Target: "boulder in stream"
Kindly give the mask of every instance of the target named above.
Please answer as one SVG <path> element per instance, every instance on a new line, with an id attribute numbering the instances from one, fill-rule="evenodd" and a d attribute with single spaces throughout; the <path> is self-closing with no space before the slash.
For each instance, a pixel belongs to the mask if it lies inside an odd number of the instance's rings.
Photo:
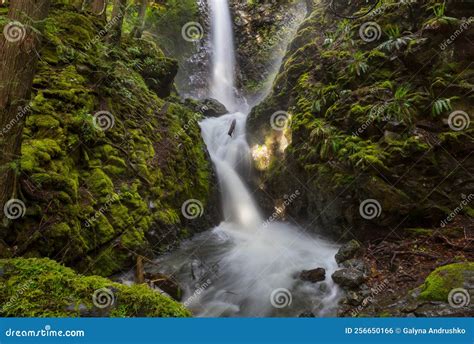
<path id="1" fill-rule="evenodd" d="M 307 270 L 303 270 L 300 274 L 300 276 L 299 276 L 301 280 L 306 281 L 313 283 L 324 281 L 326 272 L 324 268 L 315 268 L 317 269 Z"/>

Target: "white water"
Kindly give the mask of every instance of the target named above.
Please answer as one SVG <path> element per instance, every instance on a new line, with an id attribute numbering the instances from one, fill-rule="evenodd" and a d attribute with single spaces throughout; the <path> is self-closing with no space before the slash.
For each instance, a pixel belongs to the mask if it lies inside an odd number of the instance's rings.
<path id="1" fill-rule="evenodd" d="M 200 123 L 203 137 L 217 172 L 222 198 L 222 205 L 225 219 L 219 226 L 196 237 L 182 245 L 178 250 L 157 260 L 160 272 L 174 276 L 185 289 L 184 303 L 198 316 L 208 317 L 229 316 L 249 317 L 266 316 L 297 316 L 304 311 L 312 311 L 316 316 L 334 315 L 335 304 L 338 298 L 338 290 L 329 276 L 338 268 L 334 258 L 337 247 L 316 236 L 308 234 L 289 224 L 276 222 L 263 226 L 264 219 L 251 193 L 238 172 L 248 170 L 250 165 L 250 150 L 247 144 L 245 126 L 247 117 L 246 108 L 240 109 L 234 93 L 234 77 L 235 63 L 231 20 L 227 0 L 209 0 L 212 15 L 213 69 L 210 88 L 213 96 L 235 112 L 216 118 L 209 118 Z M 315 284 L 299 280 L 298 275 L 303 270 L 313 269 L 318 267 L 326 268 L 326 281 Z M 287 290 L 274 297 L 273 302 L 278 306 L 281 300 L 286 307 L 275 307 L 272 303 L 272 293 L 283 288 Z M 236 124 L 234 135 L 230 138 L 228 131 L 235 118 Z"/>

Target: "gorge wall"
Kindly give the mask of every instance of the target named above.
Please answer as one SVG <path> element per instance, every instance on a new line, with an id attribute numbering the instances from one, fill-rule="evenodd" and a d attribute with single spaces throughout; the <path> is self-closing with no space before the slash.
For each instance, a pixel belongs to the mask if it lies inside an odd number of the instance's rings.
<path id="1" fill-rule="evenodd" d="M 343 19 L 331 10 L 329 1 L 314 1 L 313 11 L 300 28 L 274 84 L 272 94 L 251 112 L 248 123 L 250 137 L 265 201 L 271 211 L 283 195 L 291 195 L 297 188 L 303 194 L 285 209 L 291 217 L 310 222 L 337 238 L 344 233 L 349 237 L 371 238 L 407 227 L 436 227 L 473 192 L 473 128 L 469 123 L 473 108 L 474 69 L 471 63 L 474 57 L 474 30 L 472 19 L 474 9 L 468 3 L 448 2 L 446 6 L 434 1 L 382 1 L 375 11 L 358 19 Z M 377 214 L 370 220 L 361 217 L 359 206 L 366 200 L 376 200 Z M 469 224 L 474 213 L 471 205 L 463 207 L 462 213 Z M 355 7 L 346 10 L 353 14 L 363 9 Z"/>

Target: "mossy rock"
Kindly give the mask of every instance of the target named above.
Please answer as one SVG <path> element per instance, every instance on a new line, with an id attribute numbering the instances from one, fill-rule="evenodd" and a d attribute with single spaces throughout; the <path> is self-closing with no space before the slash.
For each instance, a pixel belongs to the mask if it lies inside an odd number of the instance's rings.
<path id="1" fill-rule="evenodd" d="M 112 47 L 106 41 L 97 36 L 106 23 L 90 13 L 80 12 L 75 8 L 55 1 L 44 24 L 41 57 L 33 83 L 31 101 L 23 133 L 21 156 L 17 164 L 19 192 L 28 208 L 24 217 L 15 221 L 11 229 L 1 238 L 10 249 L 17 245 L 30 257 L 63 257 L 63 263 L 83 272 L 108 276 L 134 264 L 134 257 L 130 251 L 151 255 L 153 245 L 146 236 L 152 229 L 157 243 L 165 238 L 173 246 L 182 239 L 178 231 L 170 233 L 168 224 L 195 232 L 210 228 L 218 223 L 217 194 L 212 168 L 193 109 L 182 105 L 177 97 L 164 100 L 173 87 L 177 66 L 176 61 L 165 56 L 152 38 L 132 39 L 125 33 L 120 46 Z M 188 225 L 180 210 L 183 202 L 192 198 L 201 200 L 211 215 Z M 113 117 L 114 125 L 105 131 L 98 126 L 95 116 L 100 111 L 108 111 Z M 60 254 L 66 247 L 67 255 Z"/>
<path id="2" fill-rule="evenodd" d="M 462 288 L 468 290 L 473 288 L 474 284 L 474 262 L 469 262 L 467 263 L 459 263 L 443 266 L 433 271 L 426 279 L 424 283 L 421 287 L 421 292 L 419 298 L 426 300 L 439 301 L 447 302 L 449 293 L 456 288 Z"/>
<path id="3" fill-rule="evenodd" d="M 0 305 L 0 316 L 13 317 L 76 317 L 85 316 L 108 317 L 187 317 L 191 315 L 185 307 L 160 293 L 155 291 L 144 285 L 126 286 L 98 276 L 82 276 L 50 259 L 34 259 L 17 258 L 0 260 Z"/>

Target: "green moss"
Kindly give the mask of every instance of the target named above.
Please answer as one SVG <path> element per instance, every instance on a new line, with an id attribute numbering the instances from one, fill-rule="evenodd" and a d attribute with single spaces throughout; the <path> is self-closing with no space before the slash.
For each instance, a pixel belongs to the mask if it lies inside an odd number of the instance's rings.
<path id="1" fill-rule="evenodd" d="M 463 288 L 465 280 L 465 273 L 474 273 L 474 263 L 457 263 L 440 267 L 433 271 L 426 279 L 423 285 L 421 286 L 422 290 L 419 296 L 421 299 L 441 301 L 447 301 L 449 292 L 455 288 Z"/>
<path id="2" fill-rule="evenodd" d="M 0 279 L 0 316 L 33 317 L 77 317 L 86 313 L 97 316 L 124 317 L 187 317 L 191 314 L 180 304 L 159 293 L 154 291 L 145 285 L 126 286 L 101 277 L 93 276 L 86 277 L 77 274 L 72 270 L 48 259 L 31 259 L 18 258 L 7 260 L 0 260 L 0 267 L 4 272 Z M 94 305 L 93 294 L 99 290 L 104 290 L 112 295 L 114 302 L 106 309 L 100 309 Z"/>
<path id="3" fill-rule="evenodd" d="M 106 196 L 112 194 L 114 190 L 114 185 L 110 178 L 100 169 L 95 169 L 90 175 L 87 179 L 87 184 L 90 190 L 95 194 L 102 196 Z"/>
<path id="4" fill-rule="evenodd" d="M 178 98 L 163 99 L 172 88 L 177 65 L 175 61 L 166 57 L 157 45 L 146 38 L 140 40 L 129 39 L 125 33 L 120 47 L 111 48 L 104 40 L 94 38 L 105 24 L 92 15 L 78 12 L 75 8 L 55 2 L 45 23 L 40 60 L 33 83 L 32 101 L 23 134 L 20 162 L 22 193 L 29 210 L 21 221 L 16 221 L 15 229 L 7 239 L 7 246 L 21 245 L 28 242 L 26 255 L 37 256 L 63 257 L 63 262 L 80 270 L 108 276 L 134 263 L 134 258 L 130 251 L 150 252 L 146 234 L 153 227 L 159 238 L 160 232 L 170 240 L 180 241 L 179 234 L 169 235 L 168 225 L 181 225 L 180 208 L 184 199 L 197 198 L 206 204 L 212 189 L 212 167 L 206 155 L 196 116 L 190 108 L 175 103 Z M 101 130 L 94 125 L 94 115 L 101 110 L 109 111 L 113 115 L 114 126 L 108 130 Z M 119 196 L 120 200 L 110 201 L 112 196 Z M 148 208 L 151 199 L 157 206 Z M 68 254 L 63 254 L 66 243 Z"/>
<path id="5" fill-rule="evenodd" d="M 433 229 L 421 228 L 408 228 L 404 230 L 414 236 L 423 236 L 432 235 L 434 230 Z"/>

